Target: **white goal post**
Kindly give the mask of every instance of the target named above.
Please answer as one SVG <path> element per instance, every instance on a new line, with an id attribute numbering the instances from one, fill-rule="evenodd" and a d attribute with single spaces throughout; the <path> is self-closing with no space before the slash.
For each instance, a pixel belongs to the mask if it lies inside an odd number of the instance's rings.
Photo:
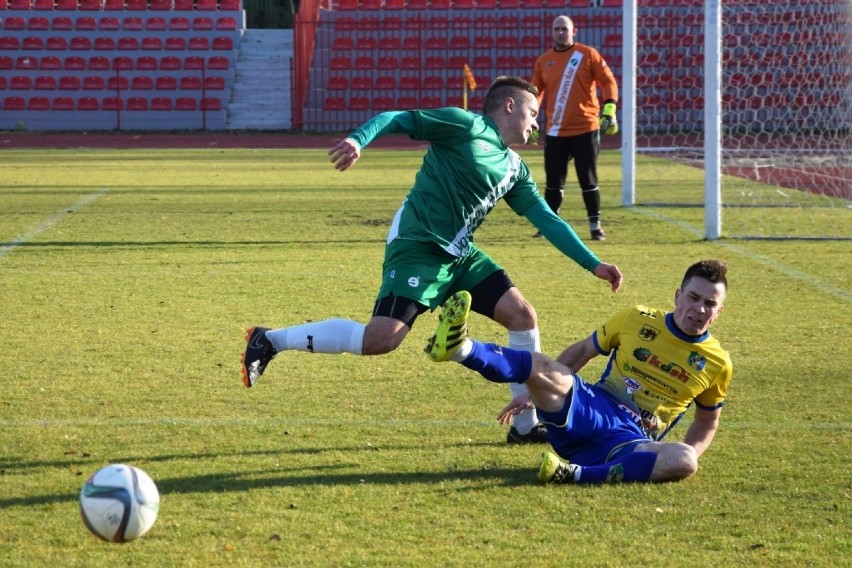
<path id="1" fill-rule="evenodd" d="M 682 0 L 674 2 L 623 0 L 622 151 L 622 205 L 703 209 L 704 238 L 759 238 L 852 239 L 852 2 L 845 0 L 795 1 L 771 4 L 760 0 Z"/>

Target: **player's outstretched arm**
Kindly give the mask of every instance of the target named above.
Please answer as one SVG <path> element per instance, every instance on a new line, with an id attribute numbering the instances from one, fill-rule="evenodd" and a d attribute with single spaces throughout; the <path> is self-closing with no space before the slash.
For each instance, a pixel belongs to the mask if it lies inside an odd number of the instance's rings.
<path id="1" fill-rule="evenodd" d="M 359 159 L 361 148 L 352 138 L 345 138 L 339 142 L 328 151 L 331 161 L 339 171 L 344 171 L 353 165 Z"/>
<path id="2" fill-rule="evenodd" d="M 595 276 L 610 283 L 613 292 L 618 292 L 623 282 L 623 276 L 617 266 L 602 262 L 595 268 L 594 272 Z"/>
<path id="3" fill-rule="evenodd" d="M 696 406 L 694 420 L 688 429 L 683 441 L 688 445 L 694 447 L 699 457 L 710 446 L 718 428 L 721 411 L 721 407 L 710 411 Z"/>

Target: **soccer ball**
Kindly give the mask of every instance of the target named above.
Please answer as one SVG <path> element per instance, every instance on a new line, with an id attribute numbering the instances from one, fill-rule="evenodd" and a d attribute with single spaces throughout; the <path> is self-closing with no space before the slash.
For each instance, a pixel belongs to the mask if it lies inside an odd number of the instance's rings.
<path id="1" fill-rule="evenodd" d="M 122 464 L 111 464 L 97 471 L 85 482 L 80 495 L 80 511 L 84 524 L 95 535 L 105 540 L 115 542 L 124 542 L 133 540 L 145 534 L 153 525 L 157 518 L 159 507 L 159 493 L 152 479 L 142 469 Z"/>

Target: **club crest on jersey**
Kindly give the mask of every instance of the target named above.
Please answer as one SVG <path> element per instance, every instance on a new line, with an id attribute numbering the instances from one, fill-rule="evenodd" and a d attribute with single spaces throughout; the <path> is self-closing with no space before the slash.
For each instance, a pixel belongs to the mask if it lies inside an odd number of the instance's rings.
<path id="1" fill-rule="evenodd" d="M 625 377 L 624 382 L 627 388 L 629 393 L 640 390 L 642 385 L 636 380 L 630 377 Z"/>
<path id="2" fill-rule="evenodd" d="M 660 332 L 659 330 L 650 326 L 645 323 L 638 333 L 639 338 L 644 341 L 653 341 L 656 339 Z"/>
<path id="3" fill-rule="evenodd" d="M 409 286 L 413 288 L 417 288 L 420 284 L 420 280 L 419 277 L 410 277 L 407 282 Z"/>
<path id="4" fill-rule="evenodd" d="M 706 358 L 694 351 L 691 351 L 687 359 L 687 362 L 690 367 L 698 371 L 702 371 L 706 364 Z"/>

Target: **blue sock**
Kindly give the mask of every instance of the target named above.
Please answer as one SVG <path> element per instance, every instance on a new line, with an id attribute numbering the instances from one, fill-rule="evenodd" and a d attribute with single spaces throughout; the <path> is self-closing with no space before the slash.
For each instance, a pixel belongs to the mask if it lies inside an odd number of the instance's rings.
<path id="1" fill-rule="evenodd" d="M 629 482 L 646 482 L 650 480 L 650 476 L 657 458 L 657 454 L 653 452 L 633 452 L 601 465 L 595 466 L 582 466 L 579 480 L 576 482 L 580 484 L 595 484 Z"/>
<path id="2" fill-rule="evenodd" d="M 470 354 L 462 363 L 465 367 L 478 372 L 489 381 L 500 383 L 524 383 L 529 376 L 532 365 L 532 356 L 530 352 L 503 347 L 495 344 L 487 344 L 472 340 L 473 346 Z"/>

